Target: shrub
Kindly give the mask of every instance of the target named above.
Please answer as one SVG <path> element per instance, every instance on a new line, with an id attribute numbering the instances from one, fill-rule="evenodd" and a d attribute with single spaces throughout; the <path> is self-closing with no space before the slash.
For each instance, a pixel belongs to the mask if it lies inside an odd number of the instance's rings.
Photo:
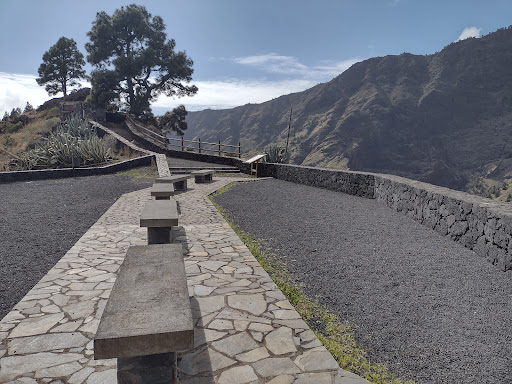
<path id="1" fill-rule="evenodd" d="M 9 135 L 5 135 L 4 138 L 4 144 L 6 147 L 13 146 L 15 144 L 15 140 Z"/>
<path id="2" fill-rule="evenodd" d="M 61 124 L 47 137 L 43 143 L 35 143 L 35 148 L 19 156 L 18 158 L 11 160 L 10 165 L 17 169 L 33 169 L 48 168 L 71 167 L 73 157 L 80 157 L 80 164 L 85 165 L 104 163 L 112 159 L 112 151 L 108 144 L 102 139 L 98 137 L 94 128 L 86 121 L 75 116 Z"/>
<path id="3" fill-rule="evenodd" d="M 285 163 L 288 161 L 288 157 L 286 153 L 285 152 L 285 148 L 279 147 L 276 145 L 270 145 L 269 147 L 265 149 L 265 162 L 272 163 Z"/>

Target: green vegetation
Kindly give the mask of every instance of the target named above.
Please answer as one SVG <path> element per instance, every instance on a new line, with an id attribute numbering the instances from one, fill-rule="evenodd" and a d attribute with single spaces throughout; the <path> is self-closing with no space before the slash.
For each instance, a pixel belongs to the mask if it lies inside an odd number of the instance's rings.
<path id="1" fill-rule="evenodd" d="M 158 16 L 153 17 L 144 7 L 133 4 L 116 10 L 111 17 L 105 12 L 98 12 L 91 29 L 87 34 L 90 40 L 86 45 L 87 59 L 96 69 L 91 72 L 92 91 L 90 96 L 94 102 L 114 109 L 124 107 L 138 117 L 151 113 L 150 102 L 154 100 L 161 94 L 177 97 L 194 95 L 198 90 L 196 86 L 185 85 L 192 80 L 193 62 L 183 51 L 174 52 L 175 43 L 173 39 L 167 40 L 163 19 Z"/>
<path id="2" fill-rule="evenodd" d="M 414 382 L 402 380 L 388 370 L 386 366 L 369 362 L 366 357 L 366 353 L 357 343 L 355 337 L 355 327 L 341 320 L 334 314 L 304 293 L 304 285 L 289 273 L 285 264 L 279 257 L 264 250 L 263 240 L 255 238 L 230 222 L 225 211 L 213 201 L 214 197 L 223 193 L 233 187 L 236 183 L 231 183 L 212 194 L 209 198 L 239 237 L 246 245 L 259 262 L 301 316 L 315 332 L 318 338 L 335 358 L 342 368 L 357 374 L 376 384 L 414 384 Z"/>
<path id="3" fill-rule="evenodd" d="M 141 167 L 135 168 L 120 172 L 116 173 L 119 175 L 124 175 L 134 179 L 154 179 L 159 177 L 157 168 L 155 163 L 153 162 L 151 166 Z"/>
<path id="4" fill-rule="evenodd" d="M 512 202 L 512 197 L 510 197 L 512 192 L 512 179 L 506 179 L 503 181 L 494 180 L 489 178 L 478 177 L 473 182 L 468 185 L 468 191 L 469 193 L 481 196 L 487 198 L 505 202 Z"/>
<path id="5" fill-rule="evenodd" d="M 61 37 L 43 56 L 43 61 L 38 70 L 39 78 L 35 79 L 39 85 L 46 85 L 45 89 L 50 96 L 63 92 L 65 98 L 67 95 L 67 90 L 69 86 L 80 85 L 76 80 L 81 78 L 85 78 L 85 71 L 82 69 L 85 64 L 84 57 L 77 48 L 77 44 L 73 39 L 69 39 L 65 37 Z"/>
<path id="6" fill-rule="evenodd" d="M 169 133 L 176 132 L 178 136 L 183 136 L 185 131 L 188 126 L 185 120 L 188 113 L 186 110 L 184 105 L 181 105 L 166 113 L 158 119 L 158 125 L 162 131 L 164 135 Z"/>
<path id="7" fill-rule="evenodd" d="M 15 169 L 37 169 L 52 168 L 71 167 L 73 163 L 73 158 L 80 158 L 80 165 L 92 165 L 106 162 L 112 159 L 112 151 L 110 147 L 103 139 L 99 138 L 95 130 L 87 121 L 75 116 L 57 126 L 54 132 L 50 133 L 43 143 L 35 143 L 35 148 L 26 152 L 21 153 L 13 158 L 9 166 Z"/>
<path id="8" fill-rule="evenodd" d="M 270 163 L 287 163 L 288 159 L 285 148 L 280 147 L 276 145 L 270 145 L 269 147 L 265 149 L 265 162 Z"/>

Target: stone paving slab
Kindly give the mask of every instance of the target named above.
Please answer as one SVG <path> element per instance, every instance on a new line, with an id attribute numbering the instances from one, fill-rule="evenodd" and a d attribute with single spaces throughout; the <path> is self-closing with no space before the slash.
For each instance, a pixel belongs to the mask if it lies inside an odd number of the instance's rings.
<path id="1" fill-rule="evenodd" d="M 180 208 L 179 226 L 171 231 L 173 242 L 183 244 L 187 279 L 195 326 L 194 349 L 182 354 L 179 364 L 179 376 L 182 383 L 216 383 L 220 384 L 269 383 L 273 384 L 296 383 L 362 384 L 368 381 L 339 368 L 336 362 L 293 308 L 250 252 L 208 200 L 207 195 L 232 181 L 245 179 L 219 177 L 209 184 L 191 184 L 189 190 L 175 196 Z M 129 246 L 147 244 L 147 231 L 139 226 L 139 217 L 146 201 L 151 200 L 149 188 L 124 195 L 112 206 L 0 323 L 0 383 L 66 383 L 75 384 L 116 383 L 116 359 L 93 360 L 93 339 L 119 269 Z"/>

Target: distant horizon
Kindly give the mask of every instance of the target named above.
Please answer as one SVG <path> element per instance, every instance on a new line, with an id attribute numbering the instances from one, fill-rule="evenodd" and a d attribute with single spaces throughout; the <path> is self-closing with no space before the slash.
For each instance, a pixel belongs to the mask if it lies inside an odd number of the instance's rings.
<path id="1" fill-rule="evenodd" d="M 320 83 L 328 82 L 356 63 L 370 58 L 407 53 L 418 55 L 432 55 L 453 42 L 471 37 L 480 37 L 510 25 L 507 15 L 512 14 L 512 2 L 497 0 L 487 5 L 477 1 L 455 0 L 448 3 L 436 0 L 426 3 L 419 3 L 408 0 L 390 0 L 353 2 L 348 0 L 336 2 L 321 0 L 314 5 L 304 0 L 275 2 L 264 0 L 257 3 L 200 0 L 186 3 L 178 1 L 141 0 L 136 3 L 146 7 L 153 16 L 161 16 L 167 26 L 167 36 L 176 40 L 176 51 L 185 50 L 194 62 L 193 84 L 198 85 L 199 91 L 194 97 L 174 99 L 162 96 L 152 104 L 153 113 L 160 115 L 182 103 L 190 111 L 232 108 L 250 103 L 255 104 L 265 102 L 281 96 L 306 90 Z M 35 81 L 42 56 L 61 36 L 74 39 L 83 55 L 88 33 L 98 11 L 110 13 L 131 2 L 116 0 L 108 2 L 93 0 L 86 3 L 70 3 L 64 0 L 48 0 L 42 3 L 31 0 L 20 0 L 16 2 L 3 2 L 0 17 L 0 34 L 11 37 L 0 44 L 4 54 L 0 60 L 0 113 L 10 112 L 15 107 L 23 108 L 29 101 L 35 108 L 51 98 Z M 85 69 L 89 74 L 92 67 L 87 63 Z M 47 23 L 57 17 L 60 23 Z M 84 80 L 81 87 L 88 86 Z"/>

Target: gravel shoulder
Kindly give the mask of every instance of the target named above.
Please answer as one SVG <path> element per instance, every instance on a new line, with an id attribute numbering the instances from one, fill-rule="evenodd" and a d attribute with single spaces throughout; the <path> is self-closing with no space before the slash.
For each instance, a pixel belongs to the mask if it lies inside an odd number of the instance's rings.
<path id="1" fill-rule="evenodd" d="M 134 178 L 124 175 L 106 175 L 89 177 L 9 183 L 0 183 L 0 319 L 4 317 L 24 296 L 54 265 L 121 195 L 130 192 L 151 186 L 154 178 Z"/>
<path id="2" fill-rule="evenodd" d="M 357 339 L 367 351 L 370 361 L 387 364 L 391 371 L 406 379 L 412 379 L 419 383 L 512 383 L 512 337 L 508 329 L 512 321 L 512 272 L 503 273 L 469 250 L 375 201 L 321 189 L 275 180 L 264 180 L 259 182 L 241 183 L 214 199 L 224 209 L 230 218 L 246 232 L 267 241 L 267 249 L 282 257 L 292 273 L 306 283 L 306 292 L 311 296 L 317 296 L 322 303 L 345 320 L 357 326 Z"/>

